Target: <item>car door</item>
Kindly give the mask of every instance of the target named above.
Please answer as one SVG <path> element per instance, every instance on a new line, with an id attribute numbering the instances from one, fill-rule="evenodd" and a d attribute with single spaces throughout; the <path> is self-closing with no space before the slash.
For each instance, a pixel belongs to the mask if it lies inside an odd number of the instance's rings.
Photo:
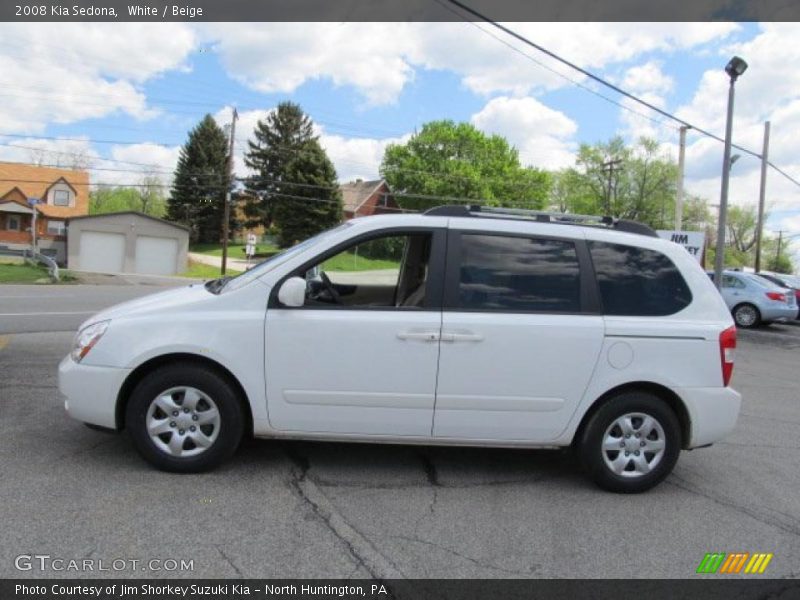
<path id="1" fill-rule="evenodd" d="M 518 233 L 451 231 L 449 237 L 447 271 L 433 437 L 539 442 L 553 439 L 563 431 L 580 401 L 589 382 L 603 342 L 604 327 L 584 242 Z"/>
<path id="2" fill-rule="evenodd" d="M 735 276 L 727 274 L 723 274 L 722 279 L 722 284 L 720 292 L 729 308 L 732 308 L 747 298 L 747 289 L 745 283 Z"/>
<path id="3" fill-rule="evenodd" d="M 361 435 L 431 436 L 437 367 L 446 229 L 423 228 L 371 234 L 342 244 L 287 275 L 306 278 L 306 298 L 303 307 L 286 308 L 277 301 L 278 282 L 273 291 L 267 313 L 265 335 L 265 370 L 270 425 L 280 430 Z"/>

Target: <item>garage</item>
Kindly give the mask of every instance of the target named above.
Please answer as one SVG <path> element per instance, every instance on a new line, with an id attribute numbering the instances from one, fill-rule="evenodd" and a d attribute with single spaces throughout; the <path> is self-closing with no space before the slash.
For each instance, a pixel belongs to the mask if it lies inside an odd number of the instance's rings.
<path id="1" fill-rule="evenodd" d="M 115 273 L 122 272 L 124 263 L 125 251 L 125 238 L 124 234 L 89 231 L 85 231 L 81 237 L 80 247 L 81 265 L 82 270 L 103 273 Z"/>
<path id="2" fill-rule="evenodd" d="M 69 219 L 67 223 L 67 267 L 72 270 L 105 273 L 132 273 L 154 275 L 174 275 L 186 271 L 189 236 L 189 228 L 161 219 L 136 212 L 124 212 L 82 216 Z"/>

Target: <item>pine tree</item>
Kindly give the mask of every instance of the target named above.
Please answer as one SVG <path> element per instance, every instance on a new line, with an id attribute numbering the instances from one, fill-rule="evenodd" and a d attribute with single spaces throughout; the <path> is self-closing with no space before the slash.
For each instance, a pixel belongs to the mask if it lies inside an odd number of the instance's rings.
<path id="1" fill-rule="evenodd" d="M 278 242 L 281 247 L 287 247 L 339 222 L 342 216 L 341 195 L 338 189 L 336 172 L 333 165 L 313 132 L 313 123 L 297 104 L 285 102 L 278 105 L 265 119 L 258 122 L 254 132 L 255 140 L 248 142 L 249 149 L 244 162 L 257 173 L 247 181 L 247 191 L 259 198 L 261 219 L 266 227 L 273 225 L 278 229 Z"/>
<path id="2" fill-rule="evenodd" d="M 181 149 L 168 204 L 167 217 L 171 220 L 183 223 L 191 228 L 193 241 L 204 243 L 216 243 L 220 241 L 224 208 L 224 198 L 229 185 L 227 169 L 228 140 L 226 134 L 218 125 L 211 115 L 206 115 L 203 119 L 189 134 L 187 142 Z M 236 225 L 232 223 L 231 230 Z"/>

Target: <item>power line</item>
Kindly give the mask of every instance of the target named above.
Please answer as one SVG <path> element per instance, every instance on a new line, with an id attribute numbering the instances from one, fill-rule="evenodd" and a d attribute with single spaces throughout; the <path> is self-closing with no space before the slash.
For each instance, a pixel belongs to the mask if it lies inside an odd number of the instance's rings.
<path id="1" fill-rule="evenodd" d="M 690 123 L 658 107 L 581 67 L 565 58 L 518 33 L 457 0 L 435 0 L 440 4 L 448 2 L 458 7 L 462 10 L 487 23 L 529 46 L 623 96 L 665 117 L 712 139 L 724 143 L 724 139 L 704 129 Z M 732 144 L 732 147 L 759 159 L 763 158 L 760 154 L 737 144 Z M 800 187 L 799 182 L 770 163 L 779 173 Z M 462 14 L 464 20 L 470 22 Z"/>

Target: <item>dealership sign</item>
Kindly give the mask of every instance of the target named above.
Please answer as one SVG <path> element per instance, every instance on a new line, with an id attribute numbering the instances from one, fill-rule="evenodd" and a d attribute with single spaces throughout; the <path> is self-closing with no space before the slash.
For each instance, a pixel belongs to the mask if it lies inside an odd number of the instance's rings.
<path id="1" fill-rule="evenodd" d="M 704 232 L 688 231 L 657 230 L 658 237 L 669 240 L 683 246 L 689 253 L 695 257 L 698 262 L 702 261 L 705 239 Z"/>

